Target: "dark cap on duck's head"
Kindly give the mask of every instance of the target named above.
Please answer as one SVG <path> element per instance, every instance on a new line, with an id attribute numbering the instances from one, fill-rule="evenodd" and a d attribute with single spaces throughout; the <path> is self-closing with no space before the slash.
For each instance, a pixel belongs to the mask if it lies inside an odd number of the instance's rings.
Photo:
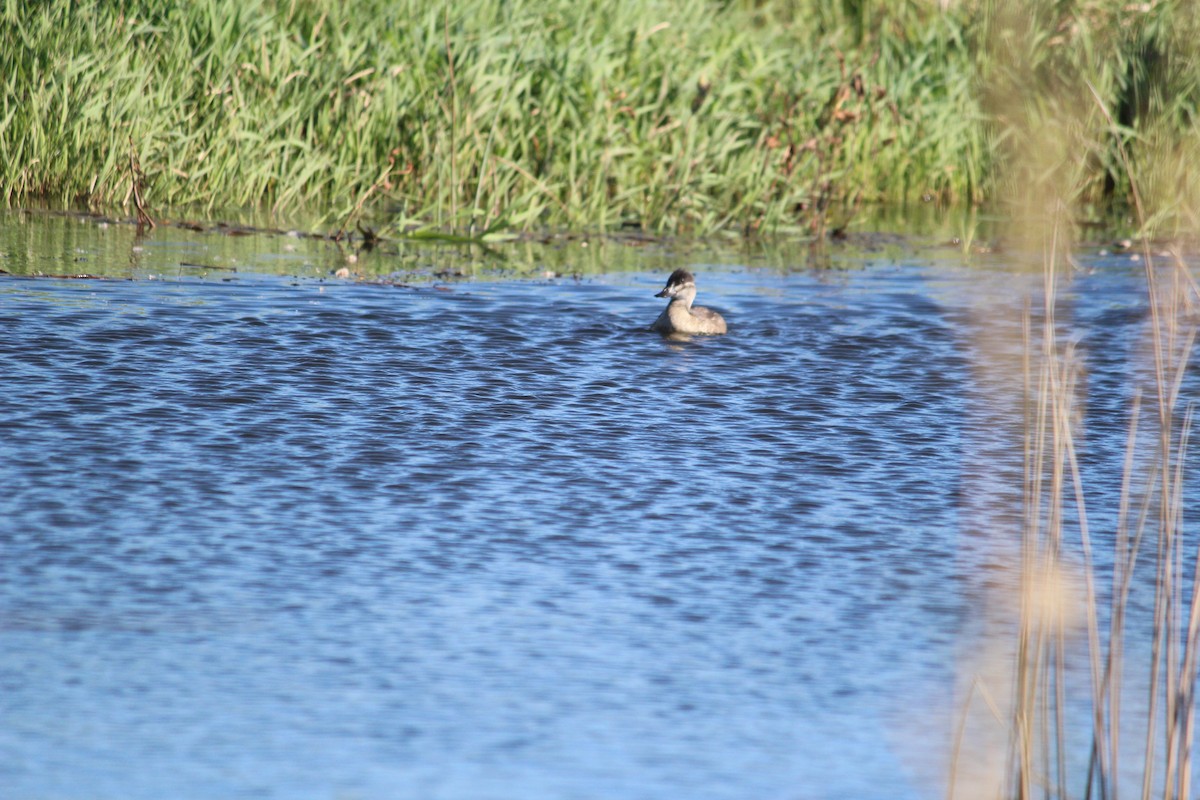
<path id="1" fill-rule="evenodd" d="M 687 284 L 694 284 L 694 277 L 691 272 L 683 268 L 678 268 L 669 277 L 663 290 L 656 294 L 656 297 L 668 297 L 673 296 L 680 287 Z"/>

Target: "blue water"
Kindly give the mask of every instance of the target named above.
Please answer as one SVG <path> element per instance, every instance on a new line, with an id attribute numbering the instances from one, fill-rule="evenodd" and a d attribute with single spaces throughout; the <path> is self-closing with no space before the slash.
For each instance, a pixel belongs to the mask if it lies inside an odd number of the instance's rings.
<path id="1" fill-rule="evenodd" d="M 962 656 L 1007 547 L 987 534 L 1020 524 L 1022 467 L 1019 357 L 1021 311 L 1041 277 L 999 262 L 964 264 L 957 254 L 921 248 L 836 255 L 832 269 L 781 270 L 719 258 L 676 261 L 698 273 L 701 303 L 719 308 L 731 323 L 729 335 L 672 343 L 644 330 L 659 312 L 663 253 L 618 271 L 569 278 L 436 280 L 405 287 L 327 278 L 328 269 L 293 254 L 299 278 L 253 270 L 197 276 L 139 263 L 134 280 L 65 280 L 0 274 L 0 785 L 3 798 L 647 798 L 918 798 L 942 796 Z M 1098 530 L 1115 514 L 1130 397 L 1147 372 L 1137 357 L 1146 322 L 1145 278 L 1127 258 L 1093 255 L 1065 292 L 1064 338 L 1079 342 L 1095 399 L 1087 406 L 1085 456 Z M 162 233 L 144 247 L 171 253 L 178 245 Z"/>

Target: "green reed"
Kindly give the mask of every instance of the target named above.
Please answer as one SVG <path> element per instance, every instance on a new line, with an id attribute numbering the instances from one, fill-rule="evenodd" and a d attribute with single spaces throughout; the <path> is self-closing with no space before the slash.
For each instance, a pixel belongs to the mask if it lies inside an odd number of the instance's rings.
<path id="1" fill-rule="evenodd" d="M 861 201 L 981 200 L 986 157 L 959 23 L 921 3 L 896 13 L 885 31 L 859 36 L 844 14 L 825 11 L 822 4 L 699 3 L 674 1 L 474 0 L 465 3 L 212 0 L 25 4 L 8 0 L 0 13 L 0 182 L 8 203 L 42 197 L 104 205 L 128 200 L 130 141 L 146 175 L 146 195 L 151 206 L 212 208 L 265 203 L 286 211 L 301 206 L 386 211 L 400 222 L 479 232 L 493 227 L 589 229 L 631 225 L 654 231 L 804 230 L 831 209 Z"/>
<path id="2" fill-rule="evenodd" d="M 1026 4 L 993 0 L 953 2 L 861 0 L 832 4 L 811 0 L 629 0 L 469 0 L 453 4 L 413 0 L 247 0 L 41 1 L 0 0 L 0 190 L 9 204 L 40 198 L 104 206 L 129 201 L 131 149 L 145 172 L 145 201 L 158 210 L 264 205 L 283 211 L 317 209 L 343 222 L 356 215 L 477 235 L 483 231 L 634 226 L 654 232 L 815 232 L 844 224 L 863 203 L 979 203 L 1000 197 L 1020 151 L 1009 146 L 1024 123 L 994 97 L 1013 85 L 1009 55 L 1019 51 L 1022 65 L 1066 80 L 1039 84 L 1022 101 L 1053 124 L 1063 84 L 1075 98 L 1089 80 L 1115 109 L 1122 135 L 1135 152 L 1144 139 L 1175 149 L 1178 169 L 1191 162 L 1198 80 L 1188 66 L 1197 31 L 1182 0 L 1141 5 L 1061 0 L 1025 15 Z M 1112 147 L 1100 147 L 1081 158 L 1083 206 L 1127 198 L 1129 188 Z M 1162 192 L 1196 190 L 1168 164 L 1142 182 Z"/>
<path id="3" fill-rule="evenodd" d="M 996 144 L 993 195 L 1024 211 L 1033 195 L 1068 203 L 1074 213 L 1095 216 L 1114 211 L 1125 214 L 1123 225 L 1130 232 L 1164 236 L 1195 235 L 1200 228 L 1200 189 L 1190 175 L 1200 151 L 1200 126 L 1196 125 L 1200 102 L 1200 21 L 1192 0 L 1164 0 L 1152 3 L 1120 3 L 1107 0 L 997 0 L 982 4 L 972 32 L 978 38 L 980 99 Z M 1153 212 L 1141 215 L 1136 207 L 1139 190 Z M 1044 208 L 1037 215 L 1049 219 Z"/>

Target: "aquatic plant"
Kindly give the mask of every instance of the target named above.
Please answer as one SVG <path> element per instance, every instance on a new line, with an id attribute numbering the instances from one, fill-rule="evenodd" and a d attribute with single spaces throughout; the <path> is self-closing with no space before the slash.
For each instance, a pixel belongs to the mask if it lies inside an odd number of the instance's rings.
<path id="1" fill-rule="evenodd" d="M 982 13 L 972 30 L 978 59 L 980 98 L 997 149 L 992 167 L 992 196 L 1012 212 L 1050 221 L 1054 205 L 1065 202 L 1075 216 L 1115 219 L 1128 233 L 1163 236 L 1196 235 L 1200 197 L 1189 167 L 1200 154 L 1200 128 L 1195 124 L 1200 103 L 1200 74 L 1195 67 L 1200 51 L 1200 24 L 1193 4 L 1182 0 L 1129 4 L 1095 0 L 1012 2 L 1001 0 L 980 5 Z M 1144 204 L 1136 209 L 1139 191 Z"/>
<path id="2" fill-rule="evenodd" d="M 355 3 L 204 0 L 183 4 L 151 0 L 79 4 L 57 0 L 30 7 L 8 0 L 0 14 L 0 185 L 9 204 L 40 197 L 102 205 L 128 201 L 130 140 L 145 173 L 147 202 L 161 209 L 268 203 L 281 210 L 328 205 L 337 217 L 385 209 L 401 226 L 426 225 L 455 230 L 638 227 L 653 231 L 806 230 L 863 201 L 981 200 L 985 159 L 960 23 L 933 7 L 912 3 L 880 16 L 870 31 L 819 3 L 547 2 L 480 0 L 452 7 L 415 0 Z"/>
<path id="3" fill-rule="evenodd" d="M 339 3 L 332 0 L 233 0 L 4 3 L 0 7 L 0 190 L 9 205 L 41 198 L 103 207 L 132 201 L 131 146 L 144 174 L 144 199 L 149 208 L 202 210 L 265 204 L 282 212 L 313 209 L 340 222 L 392 220 L 395 230 L 436 229 L 474 237 L 506 230 L 638 228 L 655 232 L 820 232 L 843 227 L 864 203 L 977 204 L 1006 196 L 1005 188 L 1021 184 L 1019 132 L 1035 117 L 1069 146 L 1072 130 L 1058 127 L 1059 109 L 1085 106 L 1089 82 L 1101 94 L 1138 165 L 1145 191 L 1165 198 L 1197 192 L 1184 175 L 1196 148 L 1195 22 L 1183 0 L 1131 6 L 1091 0 L 1031 4 L 986 0 L 957 3 L 793 0 L 789 2 L 646 0 L 615 4 L 589 0 L 475 0 L 450 6 L 415 0 Z M 1127 199 L 1129 188 L 1110 145 L 1064 152 L 1061 161 L 1079 171 L 1078 207 L 1089 210 Z M 1154 169 L 1140 167 L 1147 146 L 1175 153 Z M 1179 226 L 1196 222 L 1190 215 L 1166 211 L 1150 220 Z"/>
<path id="4" fill-rule="evenodd" d="M 1131 402 L 1120 506 L 1115 510 L 1111 557 L 1094 550 L 1088 484 L 1080 465 L 1087 394 L 1085 363 L 1061 318 L 1060 286 L 1073 278 L 1072 219 L 1081 199 L 1123 183 L 1128 189 L 1133 229 L 1145 233 L 1196 214 L 1188 193 L 1143 192 L 1141 174 L 1155 175 L 1180 152 L 1150 137 L 1138 138 L 1113 115 L 1100 88 L 1084 79 L 1085 93 L 1053 109 L 1036 105 L 1020 87 L 1058 78 L 1057 68 L 1046 74 L 1017 47 L 993 102 L 1011 110 L 1009 201 L 1015 212 L 1014 234 L 1044 252 L 1039 302 L 1026 307 L 1022 364 L 985 364 L 985 368 L 1023 375 L 1024 440 L 1023 518 L 1008 587 L 993 596 L 992 625 L 1012 632 L 1011 648 L 971 664 L 950 776 L 950 797 L 1058 797 L 1114 798 L 1131 794 L 1131 781 L 1142 799 L 1193 797 L 1192 770 L 1196 708 L 1195 685 L 1200 663 L 1200 545 L 1184 530 L 1185 478 L 1195 405 L 1180 393 L 1194 348 L 1200 289 L 1179 249 L 1154 248 L 1143 238 L 1134 255 L 1146 278 L 1146 321 L 1135 367 L 1143 376 Z M 1121 177 L 1102 181 L 1070 155 L 1072 147 L 1099 163 L 1110 157 Z M 1076 722 L 1081 705 L 1092 725 L 1081 752 Z"/>

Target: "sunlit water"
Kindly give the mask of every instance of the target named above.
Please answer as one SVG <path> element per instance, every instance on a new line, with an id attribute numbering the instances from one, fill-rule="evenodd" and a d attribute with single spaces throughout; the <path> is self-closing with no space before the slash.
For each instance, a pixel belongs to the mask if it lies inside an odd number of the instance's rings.
<path id="1" fill-rule="evenodd" d="M 0 277 L 0 785 L 3 798 L 662 798 L 920 798 L 941 796 L 963 663 L 986 588 L 998 582 L 1019 527 L 1022 471 L 1019 375 L 988 368 L 990 349 L 1019 354 L 1021 307 L 1041 278 L 1018 260 L 965 264 L 955 252 L 913 248 L 835 252 L 827 269 L 777 269 L 725 257 L 623 256 L 622 270 L 573 278 L 426 280 L 407 288 L 327 278 L 332 266 L 307 245 L 248 244 L 241 271 L 192 272 L 177 263 L 228 245 L 220 237 L 160 232 L 138 246 L 136 265 L 89 239 L 43 255 L 19 252 L 11 228 Z M 1068 333 L 1084 352 L 1089 391 L 1084 459 L 1099 549 L 1110 548 L 1130 400 L 1139 381 L 1147 305 L 1141 268 L 1124 256 L 1091 256 L 1064 292 Z M 675 265 L 698 273 L 700 301 L 727 314 L 729 335 L 671 343 L 645 330 L 661 308 L 653 295 Z M 67 273 L 70 258 L 133 281 L 33 278 L 29 272 Z"/>

